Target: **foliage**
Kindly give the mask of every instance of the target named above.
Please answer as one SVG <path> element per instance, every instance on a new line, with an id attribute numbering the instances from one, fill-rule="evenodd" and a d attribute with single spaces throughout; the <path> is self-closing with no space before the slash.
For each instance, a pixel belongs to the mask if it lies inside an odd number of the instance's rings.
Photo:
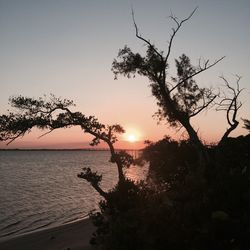
<path id="1" fill-rule="evenodd" d="M 199 88 L 193 77 L 199 70 L 191 65 L 190 60 L 184 53 L 176 62 L 177 72 L 177 77 L 172 77 L 172 80 L 176 87 L 176 92 L 172 89 L 171 85 L 166 82 L 166 71 L 169 66 L 163 57 L 163 52 L 159 52 L 152 44 L 147 50 L 144 58 L 138 53 L 134 53 L 126 46 L 118 52 L 119 61 L 115 59 L 112 65 L 112 70 L 115 75 L 116 80 L 119 73 L 129 78 L 132 76 L 135 77 L 136 73 L 149 79 L 153 96 L 155 96 L 158 102 L 157 103 L 160 108 L 157 113 L 156 113 L 159 119 L 167 118 L 172 125 L 176 125 L 176 123 L 181 119 L 177 116 L 181 115 L 187 118 L 194 116 L 197 111 L 203 107 L 205 98 L 207 103 L 216 97 L 210 90 L 205 88 Z"/>
<path id="2" fill-rule="evenodd" d="M 189 141 L 177 142 L 166 138 L 156 143 L 148 144 L 143 153 L 143 158 L 149 162 L 151 174 L 149 178 L 153 175 L 153 180 L 145 182 L 136 183 L 127 179 L 124 186 L 118 186 L 108 193 L 108 198 L 100 203 L 101 211 L 91 215 L 97 230 L 93 236 L 92 243 L 96 249 L 107 249 L 111 250 L 124 249 L 138 250 L 167 249 L 207 250 L 214 249 L 249 249 L 250 215 L 250 188 L 249 184 L 250 176 L 250 156 L 248 150 L 250 143 L 250 136 L 228 139 L 226 143 L 209 149 L 209 154 L 212 160 L 209 167 L 205 170 L 205 179 L 197 179 L 197 157 L 192 145 Z"/>
<path id="3" fill-rule="evenodd" d="M 96 146 L 102 141 L 106 143 L 110 149 L 111 157 L 110 156 L 111 162 L 116 163 L 119 178 L 118 183 L 123 182 L 125 178 L 123 171 L 123 167 L 128 167 L 133 163 L 133 159 L 127 152 L 115 152 L 114 144 L 117 140 L 117 134 L 124 133 L 125 131 L 119 124 L 109 125 L 105 125 L 101 123 L 93 116 L 86 116 L 80 112 L 73 112 L 71 108 L 74 104 L 72 100 L 58 98 L 53 95 L 48 97 L 38 98 L 38 99 L 20 96 L 10 98 L 10 105 L 16 110 L 13 112 L 9 112 L 8 114 L 0 116 L 0 141 L 8 141 L 8 144 L 30 132 L 33 127 L 43 130 L 48 130 L 42 136 L 52 132 L 56 129 L 62 128 L 66 128 L 74 126 L 80 126 L 83 132 L 91 134 L 93 138 L 90 144 L 92 146 Z M 89 182 L 101 196 L 106 197 L 106 192 L 101 189 L 100 184 L 102 176 L 97 174 L 96 172 L 92 172 L 90 168 L 84 168 L 82 174 L 81 172 L 77 177 L 82 178 Z"/>
<path id="4" fill-rule="evenodd" d="M 76 105 L 71 100 L 58 98 L 52 95 L 48 99 L 46 97 L 36 99 L 22 96 L 12 97 L 9 100 L 12 107 L 17 110 L 14 112 L 10 112 L 9 114 L 0 116 L 0 140 L 12 142 L 13 140 L 30 132 L 33 127 L 36 127 L 43 130 L 50 130 L 46 134 L 51 132 L 56 129 L 61 128 L 66 128 L 74 126 L 80 126 L 84 132 L 92 134 L 94 136 L 91 145 L 98 145 L 101 140 L 108 142 L 115 143 L 117 139 L 116 133 L 124 133 L 124 129 L 119 125 L 106 126 L 102 124 L 93 116 L 86 116 L 80 112 L 72 112 L 69 108 Z"/>
<path id="5" fill-rule="evenodd" d="M 197 69 L 191 65 L 190 59 L 184 54 L 179 57 L 179 60 L 175 60 L 176 63 L 177 75 L 176 77 L 172 77 L 172 81 L 174 82 L 177 87 L 177 92 L 173 95 L 173 99 L 176 104 L 181 112 L 187 114 L 189 117 L 194 116 L 196 111 L 200 109 L 204 102 L 204 98 L 207 98 L 206 102 L 210 101 L 210 99 L 214 99 L 216 96 L 211 89 L 207 88 L 200 88 L 192 76 L 197 72 Z M 182 84 L 178 84 L 179 82 L 183 82 Z"/>
<path id="6" fill-rule="evenodd" d="M 79 174 L 78 175 L 79 178 L 82 178 L 95 185 L 99 185 L 102 179 L 102 176 L 97 174 L 97 172 L 93 172 L 89 167 L 85 167 L 81 170 L 84 171 Z"/>
<path id="7" fill-rule="evenodd" d="M 118 159 L 119 159 L 121 163 L 124 168 L 126 167 L 127 168 L 131 166 L 134 162 L 134 159 L 130 154 L 123 150 L 122 150 L 118 152 L 117 152 L 112 156 L 110 160 L 111 162 L 115 162 L 117 158 Z"/>
<path id="8" fill-rule="evenodd" d="M 172 15 L 171 18 L 177 26 L 172 29 L 172 33 L 170 37 L 169 45 L 166 52 L 160 50 L 148 40 L 139 34 L 138 28 L 135 22 L 133 12 L 133 17 L 136 33 L 136 37 L 146 45 L 145 57 L 138 53 L 134 53 L 129 47 L 125 46 L 124 48 L 119 50 L 118 59 L 113 60 L 112 69 L 116 79 L 119 74 L 129 78 L 137 74 L 148 78 L 153 96 L 156 97 L 158 108 L 160 109 L 155 113 L 159 120 L 166 119 L 173 126 L 181 125 L 186 129 L 192 142 L 199 148 L 201 148 L 202 144 L 192 126 L 190 123 L 190 119 L 204 110 L 213 102 L 217 95 L 207 88 L 200 88 L 194 79 L 195 76 L 212 67 L 224 58 L 221 58 L 210 65 L 208 60 L 207 60 L 195 67 L 191 65 L 189 58 L 184 54 L 176 61 L 177 73 L 177 77 L 169 77 L 168 71 L 169 69 L 169 58 L 171 51 L 173 41 L 177 33 L 184 23 L 190 19 L 196 10 L 196 8 L 187 18 L 180 21 Z"/>
<path id="9" fill-rule="evenodd" d="M 75 105 L 71 100 L 57 98 L 53 96 L 35 99 L 20 96 L 10 98 L 11 106 L 17 110 L 0 116 L 0 140 L 10 142 L 30 132 L 33 127 L 48 131 L 44 135 L 58 128 L 67 128 L 73 126 L 80 126 L 84 132 L 93 135 L 92 146 L 98 145 L 102 141 L 108 145 L 111 155 L 110 161 L 116 164 L 119 178 L 115 188 L 107 192 L 101 189 L 100 184 L 102 176 L 88 168 L 84 168 L 78 177 L 88 181 L 97 192 L 104 198 L 100 203 L 100 212 L 95 212 L 90 214 L 96 229 L 91 242 L 96 249 L 109 250 L 146 250 L 181 249 L 192 250 L 229 249 L 233 250 L 242 249 L 249 249 L 250 241 L 250 188 L 249 184 L 250 176 L 250 158 L 249 153 L 250 135 L 233 139 L 227 137 L 238 126 L 237 113 L 242 104 L 238 101 L 241 90 L 239 86 L 240 77 L 237 76 L 236 88 L 231 87 L 227 79 L 221 77 L 230 93 L 219 101 L 217 110 L 225 110 L 229 126 L 218 145 L 208 148 L 202 142 L 191 124 L 190 119 L 206 109 L 220 96 L 211 89 L 199 87 L 194 77 L 219 63 L 223 57 L 211 64 L 207 61 L 199 62 L 199 66 L 193 66 L 188 56 L 182 54 L 175 62 L 177 72 L 175 77 L 169 75 L 169 58 L 175 36 L 184 23 L 190 19 L 196 10 L 196 8 L 187 18 L 180 21 L 175 17 L 171 16 L 176 26 L 172 31 L 166 52 L 159 50 L 151 42 L 140 35 L 135 20 L 136 37 L 146 44 L 146 51 L 144 56 L 134 52 L 126 46 L 118 52 L 118 59 L 113 60 L 112 69 L 116 79 L 119 74 L 129 78 L 138 75 L 148 78 L 153 96 L 157 99 L 159 109 L 156 114 L 160 120 L 165 119 L 174 127 L 180 125 L 185 128 L 189 136 L 189 140 L 177 142 L 167 137 L 155 143 L 148 141 L 141 157 L 142 161 L 149 161 L 149 173 L 147 181 L 138 183 L 128 179 L 124 176 L 123 169 L 128 167 L 136 161 L 125 151 L 116 152 L 114 144 L 117 140 L 117 134 L 124 133 L 124 129 L 118 124 L 110 125 L 101 124 L 94 116 L 86 116 L 80 112 L 74 112 L 70 109 Z M 245 128 L 249 130 L 249 120 L 244 120 Z"/>
<path id="10" fill-rule="evenodd" d="M 225 57 L 222 57 L 212 63 L 207 60 L 200 60 L 197 66 L 192 65 L 190 59 L 187 55 L 183 54 L 175 60 L 175 64 L 177 73 L 174 77 L 169 74 L 170 64 L 169 60 L 172 49 L 173 42 L 177 34 L 181 28 L 193 15 L 197 8 L 186 18 L 181 20 L 174 16 L 170 16 L 175 25 L 170 36 L 168 46 L 166 52 L 158 48 L 149 40 L 145 38 L 140 34 L 134 17 L 134 13 L 132 12 L 135 29 L 136 33 L 136 37 L 146 45 L 146 50 L 144 55 L 140 53 L 135 53 L 127 46 L 119 50 L 117 58 L 113 60 L 112 69 L 116 80 L 119 74 L 129 78 L 135 75 L 146 77 L 149 81 L 152 94 L 157 99 L 158 110 L 155 114 L 159 121 L 166 120 L 171 126 L 175 127 L 179 126 L 184 128 L 189 136 L 190 142 L 194 144 L 201 157 L 206 160 L 205 148 L 196 131 L 191 123 L 191 119 L 213 105 L 217 104 L 218 110 L 225 110 L 227 114 L 227 121 L 230 126 L 223 135 L 221 141 L 223 142 L 238 125 L 237 117 L 237 112 L 240 108 L 241 104 L 238 99 L 242 89 L 239 88 L 239 82 L 241 78 L 237 75 L 236 86 L 236 90 L 231 86 L 226 78 L 221 77 L 225 83 L 226 89 L 231 91 L 230 95 L 223 98 L 219 101 L 220 95 L 211 88 L 202 87 L 196 82 L 195 77 L 219 63 Z"/>
<path id="11" fill-rule="evenodd" d="M 149 175 L 150 179 L 157 179 L 157 184 L 163 184 L 167 182 L 168 185 L 174 185 L 174 180 L 180 180 L 182 175 L 186 174 L 189 166 L 193 166 L 198 161 L 198 157 L 193 147 L 189 141 L 182 141 L 178 142 L 170 139 L 169 137 L 165 137 L 165 138 L 155 143 L 151 143 L 144 149 L 141 157 L 145 160 L 150 163 L 149 170 Z M 151 166 L 154 166 L 153 171 Z"/>

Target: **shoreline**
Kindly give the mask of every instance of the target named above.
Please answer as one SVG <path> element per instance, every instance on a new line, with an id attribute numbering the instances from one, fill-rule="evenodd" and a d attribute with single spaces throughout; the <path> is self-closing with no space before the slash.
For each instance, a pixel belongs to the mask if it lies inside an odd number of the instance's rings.
<path id="1" fill-rule="evenodd" d="M 5 250 L 33 250 L 31 249 L 40 250 L 53 250 L 57 249 L 64 250 L 70 249 L 71 250 L 90 250 L 91 246 L 89 243 L 91 236 L 95 229 L 89 217 L 84 219 L 52 228 L 36 231 L 21 235 L 19 235 L 13 238 L 6 238 L 0 239 L 0 249 Z"/>

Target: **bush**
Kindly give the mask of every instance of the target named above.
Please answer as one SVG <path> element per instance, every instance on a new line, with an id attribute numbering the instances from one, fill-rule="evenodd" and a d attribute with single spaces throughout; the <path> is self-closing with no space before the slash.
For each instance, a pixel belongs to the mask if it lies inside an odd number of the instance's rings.
<path id="1" fill-rule="evenodd" d="M 223 145 L 207 149 L 210 160 L 209 164 L 205 170 L 203 177 L 196 171 L 199 166 L 198 158 L 191 144 L 186 141 L 179 143 L 166 138 L 154 144 L 148 145 L 143 153 L 143 158 L 150 162 L 150 176 L 154 176 L 153 180 L 145 182 L 136 183 L 127 179 L 122 185 L 118 185 L 108 193 L 108 198 L 100 203 L 100 212 L 91 215 L 93 221 L 97 228 L 91 243 L 98 249 L 117 250 L 121 249 L 140 250 L 185 249 L 189 250 L 208 249 L 249 249 L 250 240 L 250 187 L 249 183 L 250 177 L 249 166 L 249 136 L 230 139 Z"/>

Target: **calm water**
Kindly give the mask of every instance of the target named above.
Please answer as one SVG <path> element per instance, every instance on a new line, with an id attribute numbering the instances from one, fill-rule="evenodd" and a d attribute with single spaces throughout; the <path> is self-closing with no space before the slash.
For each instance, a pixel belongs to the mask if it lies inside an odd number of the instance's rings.
<path id="1" fill-rule="evenodd" d="M 87 183 L 83 179 L 77 178 L 77 174 L 81 171 L 82 167 L 90 167 L 103 175 L 102 187 L 106 190 L 111 188 L 117 183 L 117 174 L 115 166 L 109 162 L 109 151 L 0 151 L 0 238 L 17 235 L 44 228 L 56 226 L 86 217 L 88 213 L 92 210 L 98 209 L 98 204 L 100 197 L 96 191 Z M 138 167 L 132 167 L 127 172 L 127 176 L 134 179 L 144 178 L 146 169 Z"/>

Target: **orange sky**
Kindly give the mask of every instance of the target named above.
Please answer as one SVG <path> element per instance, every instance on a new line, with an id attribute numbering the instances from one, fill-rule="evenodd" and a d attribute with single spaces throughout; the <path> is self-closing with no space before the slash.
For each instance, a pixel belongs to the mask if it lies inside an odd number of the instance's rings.
<path id="1" fill-rule="evenodd" d="M 33 129 L 31 133 L 15 141 L 8 146 L 7 146 L 5 142 L 0 142 L 0 148 L 7 148 L 11 149 L 16 148 L 43 148 L 61 149 L 70 148 L 68 149 L 77 148 L 92 148 L 89 143 L 93 137 L 87 134 L 83 133 L 79 127 L 74 128 L 54 130 L 56 131 L 43 137 L 39 138 L 40 135 L 44 133 L 35 129 Z M 168 135 L 177 140 L 186 138 L 185 130 L 178 131 L 178 132 L 172 129 L 165 125 L 155 125 L 154 129 L 156 130 L 155 137 L 153 133 L 147 133 L 152 136 L 148 136 L 143 127 L 136 126 L 132 127 L 128 127 L 126 133 L 118 136 L 119 141 L 114 145 L 118 149 L 141 149 L 145 146 L 144 141 L 147 140 L 156 141 L 160 139 L 165 135 Z M 225 130 L 226 125 L 225 123 L 225 127 L 218 128 L 218 123 L 215 121 L 219 121 L 220 119 L 213 116 L 215 120 L 212 120 L 207 117 L 208 121 L 203 118 L 202 121 L 202 125 L 204 125 L 206 129 L 210 128 L 210 130 L 207 134 L 204 132 L 204 128 L 197 129 L 198 133 L 203 141 L 208 144 L 216 142 L 222 135 Z M 246 135 L 248 131 L 246 130 L 239 126 L 239 127 L 231 136 Z M 136 140 L 135 142 L 129 142 L 129 135 L 134 135 Z M 107 148 L 106 143 L 102 143 L 95 148 Z"/>
<path id="2" fill-rule="evenodd" d="M 140 77 L 129 79 L 120 77 L 115 82 L 113 74 L 110 70 L 113 59 L 117 56 L 118 50 L 126 44 L 135 51 L 144 52 L 145 46 L 135 36 L 131 15 L 131 4 L 127 1 L 61 1 L 59 5 L 56 1 L 13 1 L 1 1 L 0 15 L 1 19 L 0 26 L 1 37 L 0 52 L 0 114 L 5 114 L 8 108 L 8 97 L 15 95 L 38 97 L 49 93 L 74 100 L 76 104 L 75 110 L 79 111 L 86 115 L 95 115 L 102 124 L 121 124 L 131 134 L 136 134 L 138 142 L 134 143 L 126 142 L 126 137 L 122 136 L 117 144 L 117 148 L 141 148 L 145 139 L 156 141 L 160 139 L 165 135 L 169 135 L 176 139 L 186 138 L 182 130 L 177 133 L 166 124 L 158 125 L 152 116 L 157 110 L 156 100 L 152 96 L 147 79 Z M 130 0 L 133 5 L 137 23 L 141 33 L 148 38 L 162 50 L 166 50 L 169 37 L 173 24 L 168 17 L 171 12 L 180 17 L 186 17 L 198 5 L 199 9 L 189 22 L 181 29 L 174 41 L 170 61 L 169 77 L 175 75 L 174 59 L 184 53 L 190 56 L 192 62 L 195 66 L 200 58 L 208 59 L 212 62 L 222 56 L 227 56 L 222 62 L 197 78 L 198 85 L 208 87 L 212 86 L 216 89 L 222 86 L 222 82 L 218 77 L 223 74 L 230 82 L 235 83 L 234 73 L 242 76 L 241 87 L 245 89 L 241 97 L 243 106 L 239 113 L 240 124 L 233 136 L 248 133 L 243 128 L 241 118 L 249 118 L 250 103 L 249 92 L 250 74 L 249 76 L 250 40 L 249 26 L 250 20 L 250 2 L 242 0 L 236 1 L 218 0 L 172 0 L 166 1 L 156 0 L 152 1 Z M 36 139 L 42 132 L 34 131 L 20 140 L 13 143 L 7 148 L 76 148 L 89 147 L 88 143 L 91 139 L 88 135 L 84 135 L 79 128 L 58 130 L 40 139 Z M 201 138 L 208 143 L 219 141 L 227 126 L 225 113 L 218 113 L 213 110 L 198 116 L 192 122 Z M 6 148 L 5 143 L 0 143 L 0 148 Z"/>

